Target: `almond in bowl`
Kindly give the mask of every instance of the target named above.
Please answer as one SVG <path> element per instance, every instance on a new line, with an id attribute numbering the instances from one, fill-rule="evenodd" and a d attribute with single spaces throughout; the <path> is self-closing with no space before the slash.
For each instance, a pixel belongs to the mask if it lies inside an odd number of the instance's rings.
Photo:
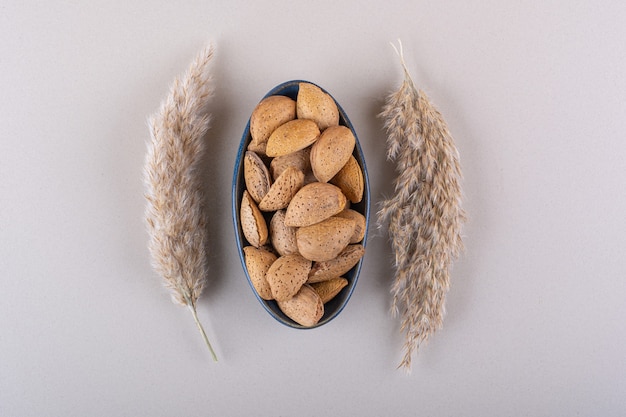
<path id="1" fill-rule="evenodd" d="M 369 183 L 363 153 L 355 130 L 342 108 L 328 92 L 310 81 L 293 80 L 280 84 L 263 97 L 253 110 L 242 137 L 235 163 L 232 194 L 232 210 L 237 248 L 245 275 L 256 298 L 271 316 L 286 326 L 302 329 L 319 327 L 334 319 L 345 307 L 356 286 L 363 261 L 370 213 Z"/>

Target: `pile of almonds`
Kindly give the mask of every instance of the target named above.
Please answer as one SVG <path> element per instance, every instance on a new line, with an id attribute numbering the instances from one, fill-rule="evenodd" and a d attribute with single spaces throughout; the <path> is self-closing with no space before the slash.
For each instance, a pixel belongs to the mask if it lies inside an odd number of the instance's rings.
<path id="1" fill-rule="evenodd" d="M 258 295 L 265 300 L 275 300 L 283 313 L 300 325 L 308 327 L 316 325 L 324 313 L 324 305 L 339 293 L 349 283 L 344 275 L 358 263 L 365 251 L 362 243 L 366 230 L 366 217 L 349 206 L 362 201 L 364 190 L 364 177 L 362 169 L 353 155 L 356 139 L 348 127 L 339 125 L 339 110 L 333 98 L 312 83 L 300 82 L 296 100 L 280 95 L 269 96 L 261 101 L 254 110 L 250 119 L 251 140 L 244 157 L 244 176 L 246 188 L 243 194 L 240 207 L 240 218 L 243 233 L 249 245 L 243 248 L 248 275 Z"/>

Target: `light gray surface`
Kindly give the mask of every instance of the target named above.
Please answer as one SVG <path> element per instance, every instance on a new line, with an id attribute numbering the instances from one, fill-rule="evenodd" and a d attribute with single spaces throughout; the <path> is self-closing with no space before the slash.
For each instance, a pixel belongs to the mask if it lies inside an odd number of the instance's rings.
<path id="1" fill-rule="evenodd" d="M 0 7 L 0 404 L 1 416 L 337 416 L 527 416 L 617 416 L 626 414 L 626 233 L 626 144 L 625 5 L 620 1 L 440 2 L 411 1 L 237 2 L 110 1 L 94 2 L 45 2 L 4 1 Z M 470 219 L 465 229 L 466 253 L 454 267 L 445 326 L 415 358 L 411 377 L 395 369 L 403 350 L 397 323 L 389 315 L 390 255 L 384 237 L 371 228 L 365 264 L 354 296 L 338 319 L 315 331 L 294 331 L 278 324 L 258 305 L 245 281 L 235 249 L 229 202 L 232 168 L 241 133 L 255 103 L 272 87 L 291 78 L 309 79 L 329 90 L 345 108 L 357 130 L 367 159 L 375 201 L 391 191 L 393 167 L 385 161 L 381 122 L 375 117 L 386 94 L 400 84 L 401 70 L 389 42 L 401 37 L 414 78 L 446 116 L 462 156 L 466 208 Z M 172 80 L 209 39 L 216 42 L 213 148 L 208 189 L 212 193 L 211 256 L 212 278 L 198 309 L 221 362 L 212 363 L 188 312 L 172 304 L 149 264 L 144 226 L 141 172 L 148 134 L 146 119 L 158 106 Z"/>

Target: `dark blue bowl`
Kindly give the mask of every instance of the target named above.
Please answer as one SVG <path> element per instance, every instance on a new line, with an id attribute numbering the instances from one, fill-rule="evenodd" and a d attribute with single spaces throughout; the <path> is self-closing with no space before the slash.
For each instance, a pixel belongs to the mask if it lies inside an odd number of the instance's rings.
<path id="1" fill-rule="evenodd" d="M 239 214 L 241 201 L 245 187 L 243 168 L 243 159 L 248 145 L 251 140 L 249 119 L 242 136 L 235 163 L 232 187 L 232 215 L 234 223 L 237 248 L 244 272 L 251 289 L 258 300 L 265 309 L 274 319 L 287 326 L 300 329 L 308 329 L 321 326 L 332 320 L 343 310 L 355 289 L 363 262 L 363 258 L 344 276 L 349 282 L 338 295 L 324 305 L 324 315 L 315 326 L 307 327 L 300 325 L 289 318 L 280 310 L 276 302 L 272 300 L 268 301 L 259 297 L 252 284 L 246 267 L 243 247 L 248 245 L 242 231 Z M 362 243 L 365 247 L 367 239 L 367 231 L 370 215 L 370 197 L 369 180 L 364 157 L 356 132 L 341 106 L 337 103 L 340 119 L 339 123 L 351 129 L 356 139 L 356 146 L 353 154 L 362 168 L 364 176 L 364 192 L 362 201 L 357 204 L 352 204 L 351 208 L 363 214 L 366 219 L 366 232 Z M 299 83 L 310 81 L 293 80 L 281 84 L 269 91 L 263 98 L 274 95 L 287 96 L 295 100 L 299 89 Z"/>

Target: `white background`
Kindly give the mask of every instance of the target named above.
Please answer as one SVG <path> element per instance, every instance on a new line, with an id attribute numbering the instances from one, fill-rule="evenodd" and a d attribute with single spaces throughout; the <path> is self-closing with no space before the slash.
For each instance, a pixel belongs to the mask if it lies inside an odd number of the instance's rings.
<path id="1" fill-rule="evenodd" d="M 3 1 L 0 8 L 0 416 L 620 416 L 626 415 L 626 101 L 626 7 L 623 1 L 292 1 Z M 337 319 L 314 331 L 294 331 L 275 322 L 253 297 L 236 254 L 230 207 L 232 170 L 241 134 L 255 104 L 273 86 L 291 79 L 308 79 L 328 89 L 346 110 L 356 128 L 366 156 L 374 203 L 392 192 L 393 166 L 385 160 L 385 137 L 378 114 L 385 96 L 400 84 L 402 71 L 389 42 L 401 37 L 412 76 L 445 115 L 462 157 L 467 224 L 464 230 L 466 252 L 454 266 L 444 326 L 415 357 L 411 376 L 395 369 L 402 355 L 402 334 L 390 314 L 391 254 L 384 234 L 371 228 L 364 268 L 351 302 Z M 157 109 L 171 82 L 210 40 L 217 46 L 214 67 L 217 90 L 212 106 L 211 155 L 206 179 L 211 209 L 210 279 L 198 310 L 220 359 L 213 364 L 187 310 L 173 304 L 150 266 L 146 245 L 142 171 L 148 133 L 146 118 Z"/>

